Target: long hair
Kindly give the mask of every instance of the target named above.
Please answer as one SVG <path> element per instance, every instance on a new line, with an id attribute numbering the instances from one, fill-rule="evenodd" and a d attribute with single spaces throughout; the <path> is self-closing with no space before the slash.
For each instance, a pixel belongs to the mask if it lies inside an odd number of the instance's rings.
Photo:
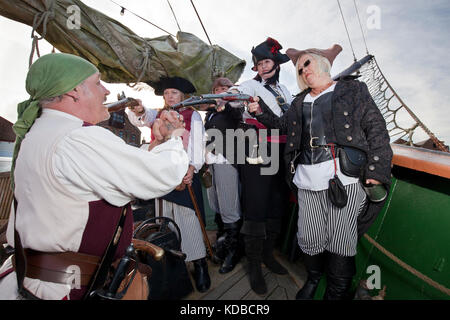
<path id="1" fill-rule="evenodd" d="M 175 89 L 179 91 L 180 91 L 181 95 L 181 100 L 179 101 L 182 101 L 191 96 L 190 94 L 186 94 L 182 92 L 178 89 Z M 170 107 L 166 102 L 164 98 L 163 97 L 164 104 L 163 109 L 168 109 Z"/>
<path id="2" fill-rule="evenodd" d="M 280 65 L 276 64 L 276 71 L 274 75 L 268 79 L 266 80 L 266 84 L 276 84 L 279 80 L 280 69 Z M 262 82 L 262 79 L 260 75 L 258 73 L 253 79 L 259 82 Z"/>

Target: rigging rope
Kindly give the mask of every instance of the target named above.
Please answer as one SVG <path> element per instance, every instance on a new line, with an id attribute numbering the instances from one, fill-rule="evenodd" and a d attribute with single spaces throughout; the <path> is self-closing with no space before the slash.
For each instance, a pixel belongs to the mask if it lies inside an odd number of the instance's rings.
<path id="1" fill-rule="evenodd" d="M 361 31 L 365 46 L 366 50 L 366 53 L 369 54 L 369 53 L 365 37 L 362 26 L 360 19 L 359 12 L 357 7 L 356 2 L 357 1 L 353 0 L 355 9 L 357 14 L 358 19 Z"/>
<path id="2" fill-rule="evenodd" d="M 367 234 L 364 234 L 364 237 L 375 247 L 389 258 L 402 267 L 431 286 L 445 294 L 450 296 L 450 289 L 435 281 L 414 268 L 404 262 L 397 257 L 386 249 L 373 239 Z"/>
<path id="3" fill-rule="evenodd" d="M 179 31 L 181 31 L 181 29 L 176 16 L 174 11 L 169 1 L 170 0 L 167 0 L 169 6 L 171 10 L 175 20 L 178 27 Z"/>
<path id="4" fill-rule="evenodd" d="M 39 47 L 38 45 L 38 41 L 44 39 L 45 35 L 46 37 L 48 20 L 52 18 L 53 18 L 54 14 L 52 10 L 53 10 L 53 3 L 52 3 L 47 11 L 41 12 L 43 13 L 38 13 L 34 16 L 31 36 L 32 40 L 32 47 L 29 59 L 29 67 L 31 66 L 33 62 L 34 52 L 36 51 L 38 57 L 40 57 Z M 35 33 L 39 27 L 42 25 L 42 29 L 43 29 L 41 37 L 38 37 Z"/>
<path id="5" fill-rule="evenodd" d="M 190 0 L 191 3 L 196 13 L 202 27 L 205 33 L 210 45 L 212 46 L 212 44 L 209 37 L 207 32 L 199 15 L 195 6 L 193 2 L 193 0 Z"/>
<path id="6" fill-rule="evenodd" d="M 384 75 L 381 71 L 374 57 L 370 55 L 370 59 L 358 69 L 361 75 L 361 80 L 367 84 L 370 93 L 385 119 L 390 138 L 398 136 L 396 139 L 402 139 L 406 137 L 407 144 L 413 146 L 412 137 L 416 128 L 420 127 L 430 138 L 440 151 L 449 152 L 445 146 L 417 116 L 412 111 L 403 101 L 386 79 Z M 403 124 L 401 126 L 400 123 L 405 123 L 405 119 L 399 117 L 399 111 L 406 111 L 413 121 L 409 121 L 408 125 Z"/>
<path id="7" fill-rule="evenodd" d="M 351 40 L 347 27 L 343 13 L 341 7 L 339 0 L 337 0 L 337 1 L 341 15 L 344 25 L 349 41 L 351 49 L 353 54 L 354 59 L 355 63 L 357 61 L 354 50 L 352 44 Z"/>
<path id="8" fill-rule="evenodd" d="M 155 27 L 168 34 L 174 37 L 176 36 L 160 27 L 146 19 L 131 11 L 125 7 L 120 5 L 114 1 L 112 0 L 109 1 L 120 7 L 125 11 L 125 10 L 129 12 L 139 18 Z"/>

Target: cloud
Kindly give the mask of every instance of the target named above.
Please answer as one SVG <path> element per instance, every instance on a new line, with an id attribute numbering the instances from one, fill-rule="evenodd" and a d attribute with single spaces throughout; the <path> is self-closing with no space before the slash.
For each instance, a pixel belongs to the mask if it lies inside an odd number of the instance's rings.
<path id="1" fill-rule="evenodd" d="M 356 1 L 369 52 L 375 56 L 385 76 L 404 101 L 431 130 L 440 138 L 450 142 L 450 127 L 446 115 L 450 99 L 447 54 L 450 50 L 450 3 L 446 0 L 425 1 L 419 0 L 407 1 L 374 0 L 370 1 Z M 231 0 L 225 1 L 195 0 L 195 4 L 211 41 L 248 62 L 240 82 L 253 77 L 250 49 L 270 36 L 278 40 L 285 50 L 290 47 L 301 49 L 312 48 L 327 48 L 338 42 L 345 50 L 336 58 L 331 74 L 336 74 L 349 66 L 353 61 L 353 55 L 336 0 L 282 0 L 275 2 L 256 0 Z M 23 86 L 31 46 L 30 27 L 0 17 L 0 29 L 9 31 L 1 34 L 0 39 L 7 44 L 0 54 L 0 70 L 4 76 L 0 82 L 0 93 L 8 103 L 0 105 L 0 115 L 5 116 L 15 112 L 15 104 L 26 96 Z M 174 34 L 179 30 L 167 2 L 115 0 L 121 5 Z M 162 31 L 127 12 L 121 17 L 120 8 L 107 1 L 84 0 L 84 3 L 119 21 L 141 36 L 150 38 L 165 35 Z M 196 35 L 207 42 L 206 36 L 189 1 L 170 1 L 182 30 Z M 356 57 L 361 59 L 366 53 L 358 18 L 352 1 L 340 1 Z M 298 93 L 293 64 L 289 62 L 282 65 L 281 80 L 293 94 Z M 370 15 L 367 11 L 368 6 L 376 6 L 380 9 L 381 29 L 368 29 L 367 24 Z M 150 92 L 143 98 L 150 106 L 159 105 Z M 50 51 L 42 44 L 42 49 L 45 53 Z M 119 87 L 114 87 L 115 93 L 120 91 Z"/>

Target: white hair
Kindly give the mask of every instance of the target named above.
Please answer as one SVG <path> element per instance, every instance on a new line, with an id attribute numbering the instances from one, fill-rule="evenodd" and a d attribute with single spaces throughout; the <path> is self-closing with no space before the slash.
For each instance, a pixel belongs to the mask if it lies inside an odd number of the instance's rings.
<path id="1" fill-rule="evenodd" d="M 54 97 L 41 99 L 39 102 L 40 107 L 43 108 L 47 108 L 52 106 L 56 103 L 58 103 L 62 101 L 63 97 L 63 95 L 62 95 Z"/>
<path id="2" fill-rule="evenodd" d="M 328 59 L 320 55 L 319 55 L 312 53 L 308 53 L 317 63 L 319 71 L 322 73 L 325 73 L 331 77 L 330 73 L 331 69 L 331 65 Z M 296 71 L 297 69 L 296 76 L 298 86 L 300 89 L 302 91 L 308 88 L 308 87 L 301 77 L 298 73 L 299 68 L 299 64 L 300 58 L 297 60 L 296 67 Z"/>

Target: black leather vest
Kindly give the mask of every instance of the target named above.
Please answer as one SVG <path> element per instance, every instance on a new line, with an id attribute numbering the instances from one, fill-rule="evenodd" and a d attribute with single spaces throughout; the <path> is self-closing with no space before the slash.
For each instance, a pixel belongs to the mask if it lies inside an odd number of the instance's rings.
<path id="1" fill-rule="evenodd" d="M 332 156 L 329 148 L 324 147 L 329 139 L 327 140 L 325 126 L 330 125 L 326 123 L 324 119 L 332 119 L 331 114 L 331 103 L 333 92 L 328 92 L 316 99 L 313 103 L 309 102 L 303 102 L 302 113 L 302 125 L 301 148 L 301 153 L 299 157 L 299 164 L 315 164 L 326 161 L 331 160 Z"/>

